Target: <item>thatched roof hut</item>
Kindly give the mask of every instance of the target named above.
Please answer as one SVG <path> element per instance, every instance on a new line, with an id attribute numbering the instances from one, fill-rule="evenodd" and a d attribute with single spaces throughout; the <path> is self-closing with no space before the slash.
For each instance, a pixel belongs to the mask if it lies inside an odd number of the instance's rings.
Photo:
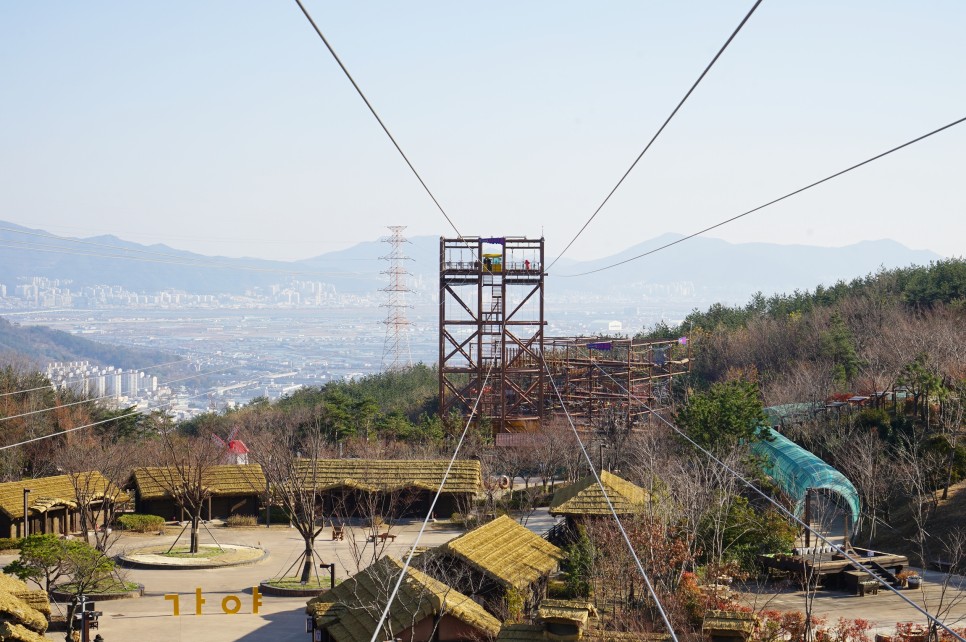
<path id="1" fill-rule="evenodd" d="M 544 624 L 510 624 L 503 627 L 496 638 L 496 642 L 542 642 L 572 640 L 578 640 L 582 642 L 664 642 L 671 639 L 669 635 L 657 633 L 623 632 L 596 630 L 585 631 L 578 635 L 563 636 L 550 632 Z"/>
<path id="2" fill-rule="evenodd" d="M 265 477 L 260 466 L 256 464 L 242 465 L 227 464 L 209 467 L 202 476 L 202 484 L 209 489 L 212 496 L 233 496 L 264 492 L 266 486 Z M 181 478 L 175 468 L 155 467 L 141 467 L 133 470 L 133 479 L 140 500 L 153 500 L 171 497 L 171 489 L 181 483 Z"/>
<path id="3" fill-rule="evenodd" d="M 601 485 L 591 474 L 582 478 L 573 484 L 559 490 L 554 494 L 549 511 L 552 515 L 575 518 L 588 517 L 611 516 L 611 512 L 601 488 L 602 484 L 611 503 L 619 516 L 639 514 L 649 499 L 649 494 L 642 488 L 607 471 L 599 471 Z"/>
<path id="4" fill-rule="evenodd" d="M 702 627 L 702 632 L 709 636 L 712 640 L 723 642 L 731 642 L 747 640 L 754 630 L 755 622 L 755 614 L 741 611 L 733 611 L 711 610 L 705 616 Z"/>
<path id="5" fill-rule="evenodd" d="M 29 490 L 28 500 L 32 532 L 51 532 L 65 534 L 76 529 L 78 510 L 76 487 L 82 489 L 92 503 L 108 500 L 119 503 L 129 501 L 130 497 L 119 489 L 96 470 L 72 475 L 62 475 L 0 483 L 0 536 L 21 537 L 24 515 L 24 489 Z"/>
<path id="6" fill-rule="evenodd" d="M 266 477 L 258 464 L 227 464 L 212 466 L 202 472 L 201 482 L 210 494 L 208 518 L 235 514 L 248 515 L 257 515 L 260 498 L 266 490 Z M 138 512 L 160 515 L 167 518 L 180 512 L 172 490 L 185 484 L 177 469 L 169 467 L 142 467 L 134 469 L 132 477 L 136 493 Z"/>
<path id="7" fill-rule="evenodd" d="M 544 599 L 538 607 L 536 617 L 540 622 L 572 625 L 582 629 L 586 627 L 591 617 L 597 617 L 597 612 L 593 605 L 585 600 Z"/>
<path id="8" fill-rule="evenodd" d="M 393 513 L 424 515 L 442 481 L 450 461 L 444 460 L 304 459 L 296 463 L 302 489 L 315 487 L 328 513 L 343 512 L 345 517 L 354 513 L 357 499 L 365 495 L 385 498 L 406 496 L 405 502 L 389 502 L 380 510 Z M 481 463 L 476 460 L 457 460 L 453 464 L 434 510 L 437 514 L 447 517 L 455 512 L 462 512 L 482 487 Z"/>
<path id="9" fill-rule="evenodd" d="M 563 551 L 509 517 L 504 515 L 446 543 L 439 548 L 441 552 L 454 556 L 505 588 L 523 589 L 554 572 L 565 555 Z"/>
<path id="10" fill-rule="evenodd" d="M 362 459 L 329 459 L 309 460 L 298 461 L 298 469 L 304 480 L 315 476 L 314 483 L 319 490 L 328 490 L 345 487 L 373 492 L 389 492 L 407 488 L 420 489 L 435 492 L 439 487 L 449 464 L 449 460 L 384 460 Z M 480 462 L 476 460 L 457 460 L 453 464 L 442 490 L 445 493 L 476 493 L 482 488 L 482 480 Z"/>
<path id="11" fill-rule="evenodd" d="M 393 636 L 416 641 L 428 640 L 465 641 L 490 639 L 499 632 L 500 622 L 471 599 L 446 585 L 413 568 L 409 568 L 384 625 Z M 371 566 L 307 603 L 306 613 L 313 618 L 316 628 L 324 629 L 334 642 L 367 642 L 372 638 L 389 595 L 402 569 L 402 562 L 386 555 Z"/>

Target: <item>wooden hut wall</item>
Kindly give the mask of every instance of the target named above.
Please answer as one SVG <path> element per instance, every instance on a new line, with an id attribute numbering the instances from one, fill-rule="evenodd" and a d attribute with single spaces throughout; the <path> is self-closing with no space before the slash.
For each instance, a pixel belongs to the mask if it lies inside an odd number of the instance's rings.
<path id="1" fill-rule="evenodd" d="M 337 488 L 320 493 L 318 503 L 323 514 L 340 518 L 367 517 L 373 512 L 386 518 L 412 517 L 425 518 L 436 492 L 421 489 L 404 489 L 387 493 L 379 492 L 371 493 L 367 491 L 349 488 Z M 455 512 L 465 512 L 472 503 L 472 493 L 442 493 L 433 512 L 440 518 L 448 518 Z"/>
<path id="2" fill-rule="evenodd" d="M 257 496 L 249 495 L 230 495 L 228 496 L 216 496 L 211 499 L 211 516 L 215 518 L 226 518 L 233 515 L 240 515 L 259 516 L 259 501 Z M 208 511 L 206 510 L 203 515 L 208 516 Z"/>
<path id="3" fill-rule="evenodd" d="M 419 642 L 466 642 L 489 639 L 486 633 L 449 614 L 444 614 L 441 618 L 431 616 L 425 618 L 411 627 L 400 632 L 396 637 L 403 640 Z"/>
<path id="4" fill-rule="evenodd" d="M 160 516 L 167 521 L 181 521 L 183 512 L 180 506 L 171 498 L 167 498 L 144 500 L 139 497 L 137 504 L 137 513 Z"/>
<path id="5" fill-rule="evenodd" d="M 48 534 L 67 535 L 80 530 L 80 517 L 79 512 L 65 505 L 55 506 L 44 512 L 31 511 L 29 515 L 29 533 L 34 534 Z M 22 518 L 11 520 L 8 516 L 0 514 L 0 537 L 20 538 L 24 536 L 24 522 Z"/>

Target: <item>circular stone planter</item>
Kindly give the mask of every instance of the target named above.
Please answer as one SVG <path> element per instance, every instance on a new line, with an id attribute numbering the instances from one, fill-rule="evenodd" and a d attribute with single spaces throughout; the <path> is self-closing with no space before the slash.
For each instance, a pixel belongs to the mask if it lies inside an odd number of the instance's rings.
<path id="1" fill-rule="evenodd" d="M 84 593 L 87 597 L 95 602 L 137 598 L 143 596 L 144 588 L 144 584 L 138 584 L 137 589 L 130 591 L 111 593 Z M 50 596 L 55 600 L 59 602 L 69 602 L 77 595 L 73 592 L 60 592 L 57 587 L 53 587 L 50 592 Z"/>
<path id="2" fill-rule="evenodd" d="M 268 550 L 256 547 L 227 544 L 222 544 L 221 548 L 226 552 L 221 553 L 218 546 L 204 545 L 200 549 L 214 549 L 219 550 L 219 554 L 212 557 L 206 557 L 202 555 L 195 557 L 170 557 L 163 555 L 171 545 L 151 546 L 126 552 L 117 558 L 118 562 L 125 567 L 153 569 L 211 569 L 254 564 L 265 558 L 268 554 Z"/>
<path id="3" fill-rule="evenodd" d="M 279 597 L 315 597 L 329 590 L 328 588 L 287 588 L 270 585 L 268 580 L 259 583 L 259 591 L 261 594 Z"/>

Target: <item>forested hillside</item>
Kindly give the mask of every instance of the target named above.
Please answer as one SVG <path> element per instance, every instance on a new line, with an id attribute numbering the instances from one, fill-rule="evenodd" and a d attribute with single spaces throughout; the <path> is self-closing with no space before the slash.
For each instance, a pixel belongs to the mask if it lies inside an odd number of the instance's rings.
<path id="1" fill-rule="evenodd" d="M 0 318 L 0 355 L 4 355 L 4 362 L 16 361 L 29 363 L 38 369 L 45 367 L 47 363 L 61 361 L 88 361 L 103 365 L 113 365 L 120 368 L 136 368 L 140 369 L 172 360 L 172 356 L 156 350 L 140 349 L 132 349 L 98 342 L 57 330 L 41 326 L 22 326 Z"/>
<path id="2" fill-rule="evenodd" d="M 689 335 L 694 357 L 690 391 L 714 390 L 724 382 L 743 381 L 757 384 L 765 406 L 795 404 L 783 427 L 786 434 L 841 470 L 856 486 L 863 500 L 862 537 L 875 541 L 876 532 L 886 533 L 891 545 L 901 544 L 914 559 L 955 558 L 966 555 L 966 529 L 951 533 L 937 511 L 950 486 L 966 476 L 966 440 L 963 433 L 966 398 L 966 261 L 953 259 L 924 266 L 884 271 L 832 287 L 765 298 L 757 295 L 745 307 L 714 306 L 706 311 L 695 311 L 678 327 L 659 326 L 645 335 L 653 338 Z M 955 544 L 961 551 L 946 550 Z"/>

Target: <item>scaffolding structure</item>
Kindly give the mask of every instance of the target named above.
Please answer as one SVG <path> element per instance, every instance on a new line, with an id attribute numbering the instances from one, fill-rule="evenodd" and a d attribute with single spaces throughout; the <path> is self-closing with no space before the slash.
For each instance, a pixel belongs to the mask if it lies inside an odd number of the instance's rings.
<path id="1" fill-rule="evenodd" d="M 402 247 L 409 241 L 402 235 L 407 226 L 387 226 L 392 235 L 382 240 L 390 244 L 390 254 L 379 259 L 389 261 L 389 268 L 381 273 L 389 276 L 389 285 L 380 290 L 389 294 L 389 301 L 381 307 L 389 308 L 385 322 L 386 330 L 382 360 L 382 370 L 399 370 L 412 366 L 412 357 L 409 337 L 411 324 L 405 311 L 410 307 L 406 302 L 406 293 L 411 292 L 407 283 L 408 272 L 404 263 L 409 260 Z"/>
<path id="2" fill-rule="evenodd" d="M 553 381 L 569 414 L 589 426 L 596 426 L 603 421 L 621 421 L 628 430 L 648 420 L 650 413 L 668 408 L 671 402 L 671 378 L 690 372 L 690 349 L 686 338 L 657 341 L 636 340 L 627 338 L 567 337 L 563 338 L 547 338 L 544 356 Z M 559 400 L 553 396 L 554 408 L 559 409 Z"/>
<path id="3" fill-rule="evenodd" d="M 477 415 L 490 423 L 495 433 L 522 431 L 537 427 L 547 411 L 545 404 L 546 374 L 542 358 L 544 350 L 544 240 L 521 237 L 462 237 L 455 239 L 440 238 L 439 351 L 439 388 L 440 414 L 446 416 L 453 412 L 467 417 L 480 395 Z"/>
<path id="4" fill-rule="evenodd" d="M 537 431 L 544 421 L 564 408 L 586 428 L 596 430 L 608 423 L 629 430 L 649 420 L 650 415 L 671 405 L 671 380 L 690 371 L 690 348 L 686 338 L 656 341 L 594 337 L 544 337 L 544 240 L 521 237 L 465 237 L 440 240 L 439 343 L 439 414 L 469 416 L 479 396 L 476 416 L 490 423 L 494 434 Z M 552 388 L 560 392 L 562 404 Z"/>

